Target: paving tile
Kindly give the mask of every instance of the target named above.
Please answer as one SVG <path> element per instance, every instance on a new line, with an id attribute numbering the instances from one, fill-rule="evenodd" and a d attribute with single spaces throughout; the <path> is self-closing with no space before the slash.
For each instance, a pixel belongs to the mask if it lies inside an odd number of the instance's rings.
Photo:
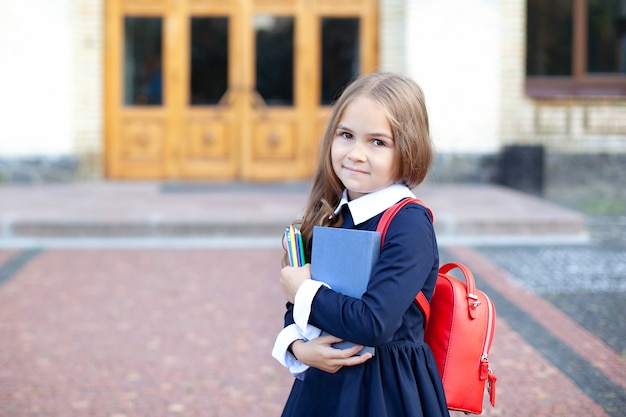
<path id="1" fill-rule="evenodd" d="M 281 328 L 284 305 L 278 284 L 279 248 L 257 249 L 47 250 L 37 254 L 0 286 L 0 393 L 0 416 L 44 416 L 57 415 L 118 417 L 125 416 L 279 416 L 292 382 L 291 377 L 270 355 L 274 337 Z M 611 416 L 605 410 L 516 330 L 519 324 L 502 317 L 498 323 L 490 361 L 498 379 L 496 408 L 486 404 L 484 415 L 532 417 L 568 415 Z M 554 314 L 547 305 L 535 318 L 563 340 L 574 326 L 567 317 Z M 510 297 L 518 290 L 513 281 L 493 277 L 496 290 Z M 476 252 L 464 252 L 478 274 L 483 275 L 485 266 Z M 593 336 L 578 328 L 569 344 L 575 340 L 593 348 Z M 599 367 L 611 359 L 600 353 L 593 364 Z M 538 299 L 528 303 L 527 314 L 540 305 Z M 461 257 L 463 250 L 449 252 Z"/>

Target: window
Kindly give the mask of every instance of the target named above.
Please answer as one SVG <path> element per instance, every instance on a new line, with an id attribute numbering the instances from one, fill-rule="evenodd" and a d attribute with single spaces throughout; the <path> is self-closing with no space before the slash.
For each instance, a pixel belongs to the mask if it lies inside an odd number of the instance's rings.
<path id="1" fill-rule="evenodd" d="M 229 22 L 227 17 L 191 17 L 190 66 L 190 105 L 216 105 L 226 92 L 228 84 L 228 28 Z"/>
<path id="2" fill-rule="evenodd" d="M 360 72 L 359 64 L 360 60 L 359 51 L 360 47 L 359 24 L 359 18 L 343 18 L 325 17 L 320 20 L 322 37 L 321 44 L 321 105 L 330 105 L 338 97 L 347 84 L 357 78 Z"/>
<path id="3" fill-rule="evenodd" d="M 256 15 L 254 21 L 254 27 L 256 34 L 256 89 L 261 97 L 268 106 L 294 106 L 294 101 L 294 45 L 295 21 L 293 17 L 289 17 L 266 15 Z"/>
<path id="4" fill-rule="evenodd" d="M 532 96 L 555 96 L 559 95 L 580 96 L 603 95 L 626 95 L 626 0 L 527 0 L 526 92 Z"/>
<path id="5" fill-rule="evenodd" d="M 123 65 L 124 81 L 124 106 L 162 106 L 163 81 L 161 72 L 162 64 L 162 17 L 124 17 L 124 61 Z"/>

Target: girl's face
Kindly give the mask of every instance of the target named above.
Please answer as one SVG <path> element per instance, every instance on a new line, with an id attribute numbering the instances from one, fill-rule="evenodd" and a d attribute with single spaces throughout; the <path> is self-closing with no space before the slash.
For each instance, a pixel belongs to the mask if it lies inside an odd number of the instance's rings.
<path id="1" fill-rule="evenodd" d="M 348 104 L 337 126 L 331 148 L 331 157 L 333 170 L 348 191 L 348 196 L 352 200 L 364 195 L 384 188 L 394 183 L 396 179 L 395 154 L 395 145 L 389 121 L 379 106 L 371 100 L 365 97 L 358 97 Z"/>

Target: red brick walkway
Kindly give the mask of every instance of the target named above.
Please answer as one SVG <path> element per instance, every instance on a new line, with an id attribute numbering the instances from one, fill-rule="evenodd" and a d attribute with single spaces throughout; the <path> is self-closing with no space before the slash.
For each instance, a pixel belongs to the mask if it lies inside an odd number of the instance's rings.
<path id="1" fill-rule="evenodd" d="M 277 281 L 280 248 L 268 249 L 144 250 L 45 250 L 0 285 L 0 417 L 62 416 L 119 417 L 199 416 L 205 417 L 278 416 L 288 392 L 292 379 L 269 354 L 276 334 L 281 328 L 284 306 Z M 515 417 L 566 416 L 607 416 L 605 411 L 515 332 L 515 323 L 499 320 L 490 362 L 499 378 L 496 409 L 486 405 L 485 415 Z M 449 251 L 481 275 L 492 277 L 491 285 L 513 302 L 517 302 L 558 337 L 574 347 L 616 382 L 624 381 L 624 360 L 614 356 L 602 343 L 532 295 L 525 295 L 523 302 L 515 299 L 521 290 L 485 260 L 473 251 L 458 247 Z M 17 251 L 0 251 L 0 269 Z"/>
<path id="2" fill-rule="evenodd" d="M 290 378 L 270 356 L 274 336 L 280 330 L 283 305 L 276 281 L 278 250 L 112 251 L 45 251 L 0 288 L 0 413 L 3 417 L 37 416 L 152 417 L 177 415 L 190 416 L 278 416 L 290 384 Z"/>

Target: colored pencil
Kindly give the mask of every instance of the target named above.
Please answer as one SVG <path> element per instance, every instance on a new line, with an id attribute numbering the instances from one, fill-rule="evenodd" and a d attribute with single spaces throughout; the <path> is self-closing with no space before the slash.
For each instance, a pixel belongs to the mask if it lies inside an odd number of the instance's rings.
<path id="1" fill-rule="evenodd" d="M 297 261 L 298 253 L 296 247 L 296 240 L 294 234 L 294 230 L 293 225 L 289 225 L 291 240 L 291 246 L 292 256 L 291 258 L 292 266 L 298 266 L 298 259 Z"/>
<path id="2" fill-rule="evenodd" d="M 290 265 L 290 266 L 294 266 L 293 263 L 293 257 L 292 248 L 291 244 L 292 238 L 290 235 L 290 228 L 286 226 L 285 235 L 287 242 L 287 249 Z"/>
<path id="3" fill-rule="evenodd" d="M 297 239 L 299 250 L 299 256 L 300 266 L 302 266 L 306 264 L 306 260 L 304 250 L 304 248 L 301 230 L 299 229 L 296 230 Z"/>

